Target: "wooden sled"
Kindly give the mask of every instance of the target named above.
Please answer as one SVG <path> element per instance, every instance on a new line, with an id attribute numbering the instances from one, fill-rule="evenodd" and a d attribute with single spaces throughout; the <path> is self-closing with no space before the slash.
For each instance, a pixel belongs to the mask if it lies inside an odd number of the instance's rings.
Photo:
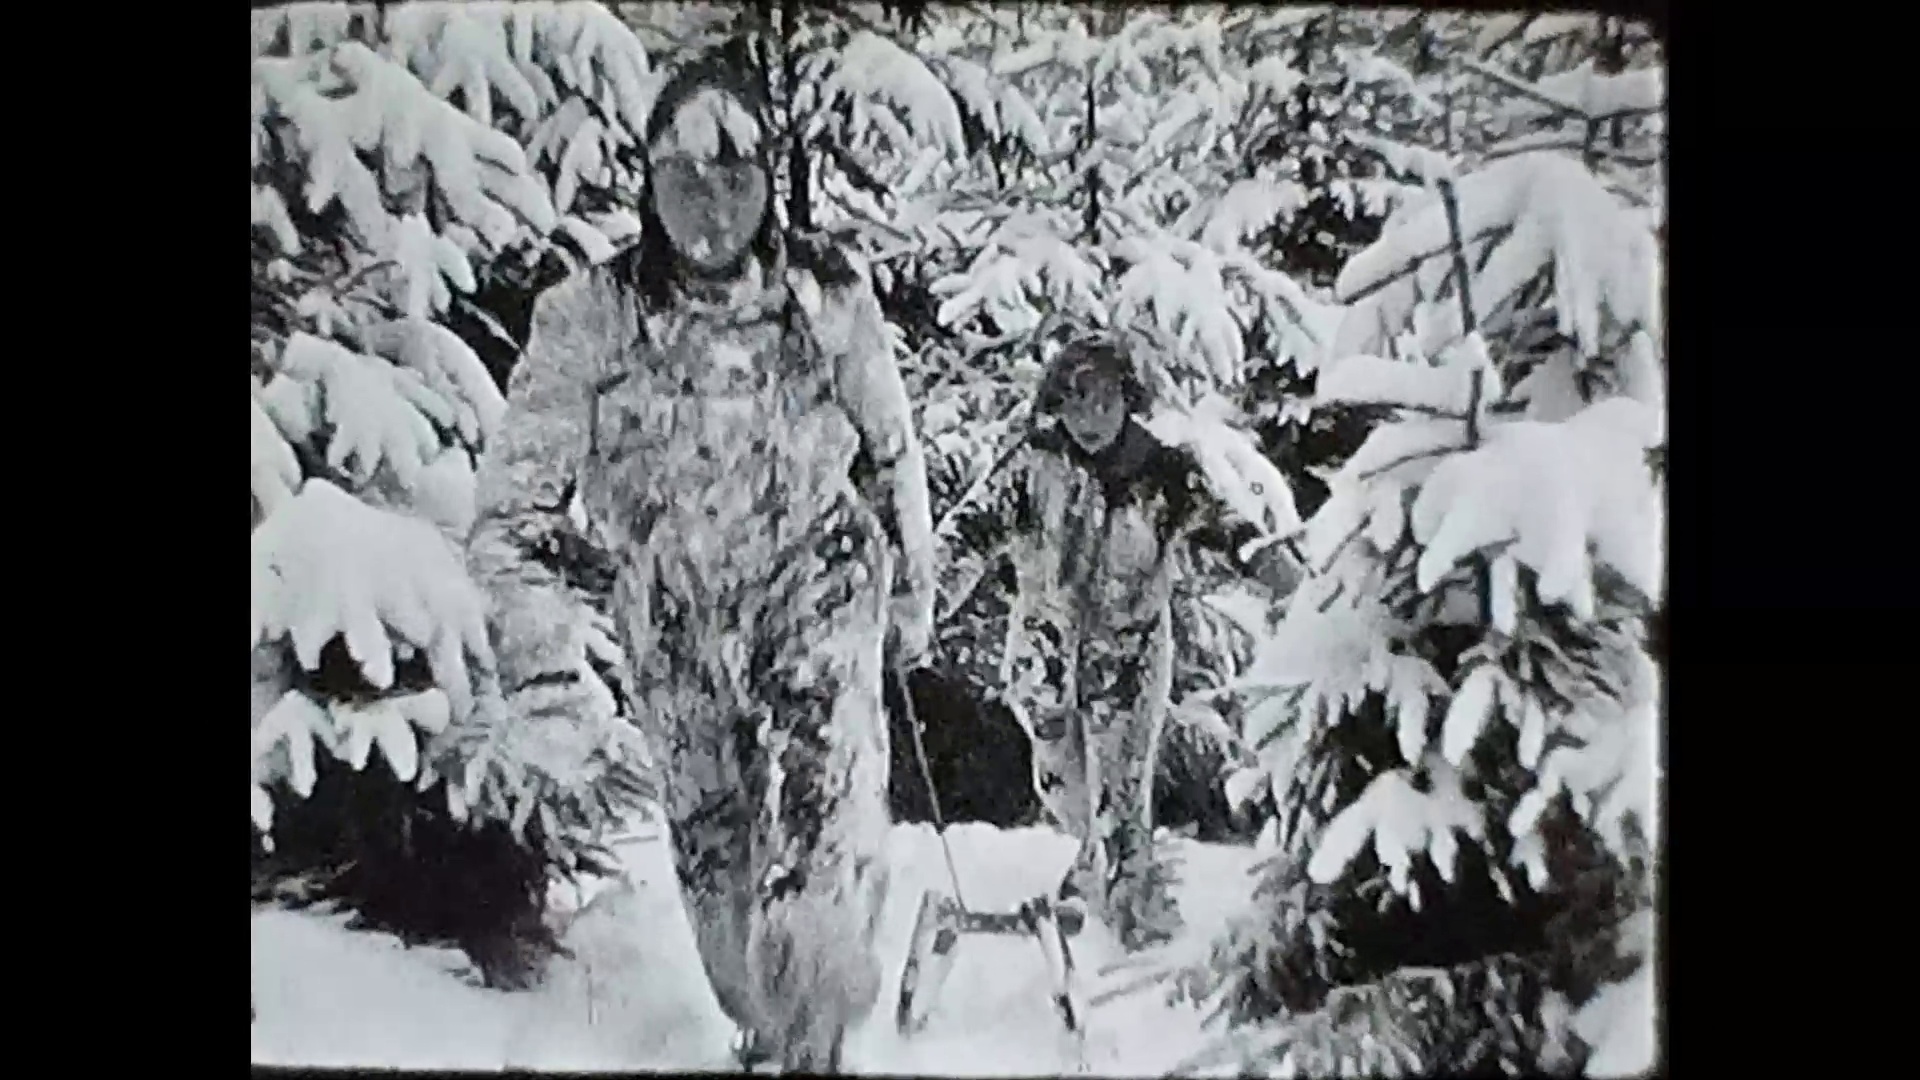
<path id="1" fill-rule="evenodd" d="M 934 829 L 940 843 L 954 891 L 950 896 L 932 889 L 923 894 L 914 923 L 900 985 L 896 1013 L 896 1027 L 903 1036 L 916 1034 L 926 1026 L 933 1004 L 950 973 L 959 939 L 966 934 L 1010 934 L 1031 936 L 1038 943 L 1047 965 L 1052 1003 L 1068 1033 L 1085 1047 L 1080 1011 L 1075 999 L 1074 968 L 1069 939 L 1083 929 L 1084 915 L 1043 895 L 1025 902 L 1013 913 L 969 912 L 960 896 L 960 879 L 946 835 L 946 826 L 918 720 L 913 711 L 911 690 L 901 670 L 891 671 L 908 719 L 915 755 L 931 806 Z"/>
<path id="2" fill-rule="evenodd" d="M 1047 963 L 1052 1003 L 1066 1030 L 1079 1037 L 1082 1033 L 1074 982 L 1074 967 L 1070 942 L 1083 928 L 1084 916 L 1074 908 L 1064 907 L 1043 896 L 1027 901 L 1012 913 L 970 912 L 954 897 L 933 890 L 923 895 L 916 917 L 900 985 L 895 1024 L 904 1036 L 922 1031 L 950 971 L 960 938 L 967 935 L 1021 935 L 1034 937 Z"/>

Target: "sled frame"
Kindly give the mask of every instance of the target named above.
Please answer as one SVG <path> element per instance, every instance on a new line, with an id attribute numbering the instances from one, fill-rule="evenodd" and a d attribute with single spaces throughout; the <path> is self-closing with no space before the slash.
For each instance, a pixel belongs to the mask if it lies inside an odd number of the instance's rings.
<path id="1" fill-rule="evenodd" d="M 954 897 L 932 889 L 922 895 L 902 973 L 896 1010 L 896 1026 L 903 1035 L 918 1034 L 924 1027 L 951 970 L 960 940 L 967 935 L 1031 936 L 1039 947 L 1048 969 L 1052 1005 L 1066 1030 L 1076 1036 L 1084 1035 L 1076 993 L 1071 938 L 1080 932 L 1085 917 L 1074 908 L 1061 906 L 1045 896 L 1029 899 L 1012 912 L 970 912 Z"/>
<path id="2" fill-rule="evenodd" d="M 930 1015 L 930 1007 L 950 973 L 959 939 L 966 934 L 1015 934 L 1032 936 L 1039 945 L 1048 968 L 1052 1003 L 1068 1033 L 1084 1043 L 1081 1012 L 1075 1001 L 1074 966 L 1069 939 L 1084 927 L 1084 913 L 1042 895 L 1022 903 L 1013 913 L 978 913 L 967 908 L 926 750 L 920 721 L 913 708 L 911 690 L 904 673 L 896 667 L 891 672 L 905 710 L 917 763 L 929 799 L 934 826 L 953 888 L 951 895 L 928 889 L 921 897 L 901 978 L 896 1009 L 896 1027 L 903 1036 L 922 1031 Z"/>

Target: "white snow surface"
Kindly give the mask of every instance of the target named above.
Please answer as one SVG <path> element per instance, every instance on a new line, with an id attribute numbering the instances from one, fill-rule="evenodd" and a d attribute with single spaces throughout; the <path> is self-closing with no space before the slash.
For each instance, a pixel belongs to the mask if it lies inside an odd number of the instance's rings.
<path id="1" fill-rule="evenodd" d="M 518 994 L 484 989 L 471 982 L 465 958 L 450 949 L 406 948 L 387 934 L 346 931 L 344 915 L 257 909 L 252 919 L 255 1064 L 493 1070 L 733 1070 L 729 1049 L 734 1030 L 711 998 L 675 887 L 669 854 L 653 823 L 643 823 L 635 840 L 616 844 L 625 879 L 592 882 L 580 897 L 556 888 L 556 907 L 572 917 L 563 936 L 576 958 L 555 960 L 542 987 Z M 894 879 L 879 945 L 889 976 L 881 1001 L 847 1046 L 849 1071 L 903 1075 L 1033 1076 L 1089 1072 L 1096 1075 L 1162 1075 L 1200 1048 L 1200 1013 L 1150 989 L 1090 1008 L 1083 1060 L 1049 1006 L 1044 958 L 1032 938 L 966 937 L 926 1030 L 908 1039 L 896 1033 L 891 1016 L 908 937 L 922 890 L 947 887 L 945 867 L 931 826 L 896 825 L 890 837 Z M 1004 910 L 1055 885 L 1073 855 L 1074 841 L 1046 828 L 1005 830 L 963 823 L 948 830 L 967 903 L 976 910 Z M 1180 899 L 1188 929 L 1175 944 L 1209 940 L 1244 901 L 1255 850 L 1168 838 L 1183 863 Z M 1120 950 L 1092 923 L 1073 941 L 1082 1007 L 1110 982 L 1098 973 Z"/>

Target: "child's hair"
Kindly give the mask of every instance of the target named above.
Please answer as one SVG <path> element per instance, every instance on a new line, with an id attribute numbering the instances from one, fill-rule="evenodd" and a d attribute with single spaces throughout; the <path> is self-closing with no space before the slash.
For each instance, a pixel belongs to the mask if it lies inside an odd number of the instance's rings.
<path id="1" fill-rule="evenodd" d="M 756 146 L 737 145 L 726 130 L 722 129 L 723 155 L 737 160 L 754 159 L 768 165 L 767 137 L 771 132 L 772 113 L 764 86 L 754 73 L 755 62 L 750 53 L 734 41 L 705 54 L 681 67 L 661 88 L 649 113 L 644 129 L 643 142 L 650 150 L 672 124 L 680 107 L 702 91 L 715 90 L 732 98 L 754 119 L 761 137 Z"/>
<path id="2" fill-rule="evenodd" d="M 1069 341 L 1045 372 L 1035 403 L 1035 414 L 1057 413 L 1068 396 L 1078 393 L 1089 377 L 1100 380 L 1109 380 L 1120 387 L 1130 413 L 1144 411 L 1151 403 L 1150 393 L 1136 371 L 1129 352 L 1123 345 L 1104 337 L 1086 336 Z"/>

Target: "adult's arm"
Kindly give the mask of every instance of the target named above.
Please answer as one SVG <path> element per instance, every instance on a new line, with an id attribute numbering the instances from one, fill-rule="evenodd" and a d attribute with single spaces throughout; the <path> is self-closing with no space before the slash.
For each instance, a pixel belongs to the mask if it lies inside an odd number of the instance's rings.
<path id="1" fill-rule="evenodd" d="M 477 515 L 468 543 L 469 569 L 489 598 L 489 628 L 498 661 L 500 689 L 507 694 L 532 683 L 557 684 L 578 679 L 579 621 L 562 616 L 562 606 L 574 603 L 556 566 L 564 559 L 593 559 L 596 555 L 580 514 L 570 513 L 591 446 L 596 387 L 618 367 L 633 345 L 638 330 L 630 291 L 619 284 L 614 267 L 604 265 L 574 274 L 536 300 L 527 346 L 507 385 L 507 412 L 497 438 L 482 457 L 477 478 Z"/>

